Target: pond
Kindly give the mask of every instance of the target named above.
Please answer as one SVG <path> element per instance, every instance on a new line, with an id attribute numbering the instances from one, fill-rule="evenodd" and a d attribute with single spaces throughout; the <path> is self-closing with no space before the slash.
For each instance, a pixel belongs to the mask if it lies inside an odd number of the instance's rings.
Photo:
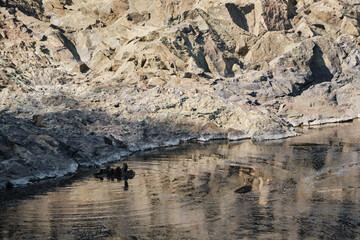
<path id="1" fill-rule="evenodd" d="M 295 239 L 310 238 L 353 239 L 360 238 L 360 120 L 355 120 L 351 123 L 298 129 L 302 136 L 282 140 L 254 143 L 249 140 L 237 142 L 215 142 L 199 144 L 184 144 L 175 148 L 160 149 L 136 154 L 124 160 L 136 173 L 136 177 L 128 180 L 128 190 L 123 180 L 100 179 L 92 177 L 91 173 L 62 186 L 50 188 L 43 192 L 20 199 L 8 199 L 0 206 L 0 239 L 181 239 Z M 115 167 L 123 165 L 122 161 L 111 165 Z"/>

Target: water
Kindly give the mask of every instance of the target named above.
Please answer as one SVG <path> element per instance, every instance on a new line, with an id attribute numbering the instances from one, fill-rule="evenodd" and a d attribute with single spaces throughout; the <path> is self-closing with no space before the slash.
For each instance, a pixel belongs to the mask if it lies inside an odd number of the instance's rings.
<path id="1" fill-rule="evenodd" d="M 0 239 L 163 239 L 360 239 L 360 120 L 352 123 L 315 128 L 300 129 L 302 136 L 284 140 L 254 144 L 250 141 L 227 143 L 188 144 L 177 148 L 159 150 L 135 155 L 126 160 L 130 168 L 136 171 L 136 177 L 128 181 L 129 189 L 124 190 L 124 181 L 99 180 L 90 176 L 21 200 L 7 200 L 0 208 Z M 121 162 L 113 166 L 121 166 Z"/>

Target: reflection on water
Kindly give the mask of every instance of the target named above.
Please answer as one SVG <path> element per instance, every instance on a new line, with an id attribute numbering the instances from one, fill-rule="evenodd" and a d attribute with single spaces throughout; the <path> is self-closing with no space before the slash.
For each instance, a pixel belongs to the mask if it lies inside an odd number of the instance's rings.
<path id="1" fill-rule="evenodd" d="M 90 177 L 73 182 L 70 186 L 59 188 L 33 198 L 8 204 L 0 211 L 0 239 L 27 238 L 56 239 L 230 239 L 281 239 L 329 238 L 334 239 L 360 239 L 360 120 L 353 123 L 313 129 L 302 129 L 304 135 L 297 138 L 254 144 L 249 141 L 234 143 L 189 145 L 130 157 L 127 162 L 136 173 L 135 179 L 129 179 L 126 188 L 124 181 L 101 180 Z M 123 164 L 118 162 L 115 167 Z"/>

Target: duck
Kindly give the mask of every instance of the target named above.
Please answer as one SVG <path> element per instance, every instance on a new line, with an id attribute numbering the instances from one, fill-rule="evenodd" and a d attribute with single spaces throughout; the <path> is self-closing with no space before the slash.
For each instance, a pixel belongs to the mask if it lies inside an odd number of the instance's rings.
<path id="1" fill-rule="evenodd" d="M 122 175 L 122 171 L 120 167 L 117 167 L 114 172 L 114 174 L 117 179 L 121 179 Z"/>
<path id="2" fill-rule="evenodd" d="M 125 173 L 125 177 L 129 179 L 131 179 L 135 177 L 135 172 L 133 170 L 129 170 Z"/>
<path id="3" fill-rule="evenodd" d="M 107 177 L 109 178 L 113 178 L 115 174 L 115 170 L 111 168 L 110 168 L 108 172 L 107 173 Z"/>
<path id="4" fill-rule="evenodd" d="M 100 170 L 96 173 L 94 173 L 94 177 L 98 178 L 102 178 L 110 172 L 110 166 L 108 166 L 104 169 L 105 168 L 98 169 Z"/>
<path id="5" fill-rule="evenodd" d="M 128 167 L 127 163 L 124 163 L 122 167 L 123 168 L 118 167 L 115 169 L 109 167 L 111 166 L 107 166 L 104 170 L 104 168 L 99 169 L 99 171 L 94 174 L 94 177 L 99 178 L 101 181 L 105 177 L 112 179 L 116 178 L 119 179 L 130 179 L 134 178 L 135 174 L 136 173 L 132 170 L 129 170 Z"/>
<path id="6" fill-rule="evenodd" d="M 125 163 L 124 162 L 122 169 L 122 173 L 124 177 L 124 178 L 129 179 L 130 179 L 134 178 L 135 174 L 136 173 L 132 170 L 128 170 L 128 165 Z"/>

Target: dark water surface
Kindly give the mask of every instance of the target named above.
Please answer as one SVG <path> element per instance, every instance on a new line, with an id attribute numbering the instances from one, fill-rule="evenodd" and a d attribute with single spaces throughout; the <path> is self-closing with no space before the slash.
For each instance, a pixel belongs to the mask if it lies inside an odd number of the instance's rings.
<path id="1" fill-rule="evenodd" d="M 356 119 L 353 123 L 298 130 L 304 132 L 302 136 L 290 139 L 255 144 L 250 141 L 231 143 L 191 144 L 171 149 L 165 149 L 135 155 L 126 160 L 130 168 L 136 171 L 136 177 L 128 181 L 129 189 L 124 191 L 124 181 L 99 180 L 92 177 L 82 178 L 71 183 L 25 199 L 8 201 L 0 206 L 0 239 L 251 239 L 360 239 L 360 121 Z M 121 166 L 122 162 L 113 165 Z"/>

